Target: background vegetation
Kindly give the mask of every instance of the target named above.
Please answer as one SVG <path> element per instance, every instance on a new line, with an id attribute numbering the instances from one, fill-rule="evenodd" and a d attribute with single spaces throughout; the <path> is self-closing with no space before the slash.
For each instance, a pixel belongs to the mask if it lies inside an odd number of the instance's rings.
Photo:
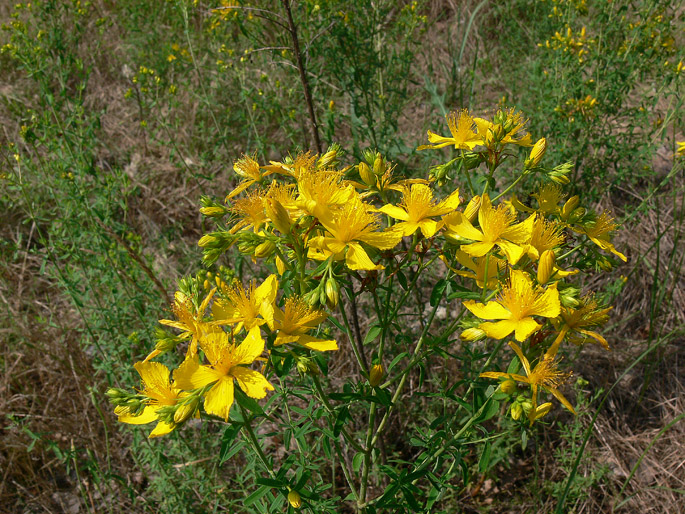
<path id="1" fill-rule="evenodd" d="M 236 181 L 231 164 L 243 153 L 255 153 L 262 162 L 316 146 L 282 5 L 276 2 L 108 1 L 45 0 L 1 6 L 0 96 L 1 100 L 0 231 L 0 428 L 0 505 L 9 512 L 177 512 L 266 511 L 269 502 L 253 496 L 253 469 L 233 453 L 210 422 L 150 443 L 141 430 L 118 426 L 103 393 L 109 387 L 136 383 L 131 363 L 151 350 L 157 318 L 164 317 L 177 279 L 197 268 L 201 254 L 196 242 L 204 229 L 199 211 L 201 194 L 221 199 Z M 556 410 L 557 419 L 524 449 L 518 439 L 499 445 L 485 470 L 478 462 L 478 448 L 468 457 L 465 472 L 477 475 L 468 488 L 455 482 L 445 511 L 490 512 L 573 512 L 676 512 L 685 509 L 683 443 L 685 289 L 683 285 L 683 173 L 674 142 L 683 140 L 683 11 L 663 0 L 442 1 L 421 2 L 321 0 L 296 2 L 292 5 L 323 147 L 338 141 L 358 161 L 366 148 L 376 149 L 395 162 L 400 173 L 429 169 L 434 157 L 413 151 L 448 111 L 463 107 L 491 114 L 498 104 L 518 107 L 530 117 L 529 132 L 548 137 L 550 160 L 575 162 L 573 188 L 617 216 L 624 226 L 615 243 L 630 259 L 590 285 L 616 306 L 606 334 L 612 353 L 584 349 L 572 394 L 581 414 L 573 419 Z M 349 352 L 342 350 L 332 360 L 333 373 L 344 374 Z M 407 441 L 392 450 L 404 458 L 412 454 Z M 399 440 L 410 417 L 390 427 Z M 274 435 L 272 453 L 283 445 Z"/>

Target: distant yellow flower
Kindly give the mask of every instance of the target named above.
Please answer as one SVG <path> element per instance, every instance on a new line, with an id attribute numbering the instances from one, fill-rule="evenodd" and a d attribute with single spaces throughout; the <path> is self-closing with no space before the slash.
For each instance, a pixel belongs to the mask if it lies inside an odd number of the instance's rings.
<path id="1" fill-rule="evenodd" d="M 476 146 L 483 143 L 482 137 L 473 130 L 474 122 L 473 118 L 469 115 L 468 110 L 464 109 L 458 113 L 454 112 L 447 114 L 446 118 L 451 135 L 451 137 L 446 137 L 438 135 L 430 131 L 427 132 L 430 145 L 423 145 L 418 147 L 417 150 L 432 149 L 437 149 L 452 145 L 456 148 L 470 150 Z"/>
<path id="2" fill-rule="evenodd" d="M 208 322 L 204 322 L 203 319 L 208 305 L 217 289 L 212 289 L 196 311 L 190 299 L 180 292 L 175 292 L 175 300 L 171 307 L 177 321 L 164 319 L 159 321 L 161 324 L 181 330 L 182 332 L 179 337 L 184 338 L 191 337 L 191 341 L 188 351 L 188 355 L 194 355 L 197 350 L 197 346 L 198 340 L 204 335 L 219 330 Z M 160 350 L 155 350 L 145 358 L 145 362 L 162 353 Z"/>
<path id="3" fill-rule="evenodd" d="M 188 358 L 179 366 L 174 375 L 177 385 L 186 390 L 198 389 L 213 384 L 211 388 L 206 392 L 204 406 L 206 412 L 221 417 L 227 422 L 234 399 L 234 379 L 246 394 L 252 398 L 259 399 L 266 397 L 266 391 L 275 389 L 261 373 L 245 366 L 251 364 L 263 353 L 265 345 L 260 333 L 260 329 L 256 326 L 249 331 L 245 339 L 237 346 L 231 343 L 226 332 L 209 334 L 200 341 L 200 346 L 208 361 L 209 365 L 200 365 L 198 355 Z"/>
<path id="4" fill-rule="evenodd" d="M 255 281 L 251 281 L 247 289 L 238 281 L 225 291 L 227 299 L 217 299 L 211 308 L 215 324 L 220 325 L 236 324 L 233 333 L 238 333 L 244 326 L 247 331 L 273 320 L 274 304 L 278 288 L 278 281 L 275 275 L 270 275 L 261 285 L 257 286 Z"/>
<path id="5" fill-rule="evenodd" d="M 555 354 L 547 354 L 543 355 L 536 366 L 532 370 L 528 360 L 515 342 L 509 342 L 510 346 L 516 353 L 525 371 L 526 376 L 515 374 L 499 372 L 483 372 L 480 377 L 495 379 L 509 379 L 531 385 L 532 401 L 532 407 L 529 414 L 531 424 L 549 411 L 547 404 L 538 407 L 537 398 L 540 387 L 552 394 L 566 408 L 575 415 L 575 410 L 568 400 L 557 389 L 565 382 L 569 374 L 558 371 L 554 358 Z"/>
<path id="6" fill-rule="evenodd" d="M 523 244 L 529 242 L 534 218 L 530 217 L 526 221 L 516 224 L 516 213 L 502 204 L 493 209 L 488 194 L 482 196 L 481 206 L 478 212 L 478 217 L 480 229 L 476 229 L 462 213 L 456 212 L 444 219 L 447 237 L 457 236 L 475 241 L 476 242 L 460 247 L 463 251 L 474 257 L 480 257 L 485 255 L 496 245 L 501 249 L 510 263 L 515 265 L 524 253 Z"/>
<path id="7" fill-rule="evenodd" d="M 678 147 L 676 153 L 677 156 L 684 156 L 685 154 L 685 141 L 681 141 L 683 142 L 677 142 Z"/>
<path id="8" fill-rule="evenodd" d="M 397 206 L 388 204 L 378 210 L 394 218 L 402 221 L 394 227 L 403 229 L 403 236 L 410 236 L 419 228 L 426 239 L 432 237 L 440 227 L 440 223 L 429 218 L 445 215 L 455 210 L 460 202 L 458 190 L 454 191 L 449 197 L 438 203 L 434 202 L 432 192 L 428 186 L 421 184 L 414 184 L 409 188 L 405 188 L 402 203 Z"/>
<path id="9" fill-rule="evenodd" d="M 508 283 L 502 290 L 496 300 L 484 304 L 471 300 L 464 302 L 464 306 L 475 315 L 482 319 L 502 321 L 481 323 L 479 326 L 490 338 L 501 339 L 514 332 L 517 341 L 524 341 L 542 326 L 534 320 L 532 316 L 538 316 L 552 318 L 559 316 L 560 310 L 560 300 L 556 284 L 552 284 L 545 290 L 539 287 L 534 287 L 532 281 L 526 272 L 519 270 L 511 270 Z"/>
<path id="10" fill-rule="evenodd" d="M 174 425 L 160 420 L 157 411 L 163 407 L 175 405 L 183 391 L 169 381 L 170 372 L 166 366 L 157 362 L 136 362 L 134 367 L 141 377 L 143 385 L 142 395 L 149 397 L 145 407 L 139 415 L 134 415 L 125 407 L 117 407 L 115 411 L 120 422 L 131 424 L 147 424 L 158 420 L 157 424 L 149 436 L 151 438 L 156 437 L 170 433 L 175 427 Z"/>
<path id="11" fill-rule="evenodd" d="M 245 155 L 234 163 L 234 170 L 238 175 L 244 179 L 226 198 L 226 201 L 237 195 L 255 183 L 262 184 L 265 177 L 273 172 L 268 170 L 264 174 L 259 164 L 259 163 L 250 156 Z"/>
<path id="12" fill-rule="evenodd" d="M 360 243 L 364 243 L 382 250 L 387 250 L 395 247 L 402 238 L 402 230 L 392 227 L 383 231 L 378 230 L 379 226 L 376 216 L 367 211 L 368 206 L 356 198 L 342 207 L 339 211 L 332 213 L 320 219 L 327 232 L 323 235 L 314 237 L 308 241 L 309 250 L 308 255 L 311 259 L 324 260 L 331 257 L 336 260 L 344 260 L 349 268 L 355 270 L 381 270 L 384 266 L 374 264 Z"/>
<path id="13" fill-rule="evenodd" d="M 541 185 L 537 193 L 531 195 L 536 198 L 539 206 L 538 211 L 543 214 L 557 214 L 560 210 L 559 203 L 564 197 L 561 187 L 552 183 L 550 183 Z"/>
<path id="14" fill-rule="evenodd" d="M 529 243 L 526 247 L 527 254 L 532 260 L 537 260 L 544 251 L 548 250 L 552 250 L 560 246 L 564 241 L 564 236 L 562 232 L 562 226 L 556 223 L 548 221 L 539 215 L 532 224 L 531 238 Z"/>
<path id="15" fill-rule="evenodd" d="M 308 335 L 308 332 L 315 329 L 327 318 L 327 314 L 310 306 L 303 298 L 294 296 L 286 298 L 283 310 L 276 308 L 274 312 L 273 321 L 269 326 L 278 333 L 273 345 L 278 346 L 289 343 L 295 343 L 316 351 L 324 351 L 337 350 L 338 346 L 335 340 L 324 340 Z"/>
<path id="16" fill-rule="evenodd" d="M 611 252 L 625 262 L 627 262 L 627 259 L 625 255 L 617 251 L 613 244 L 610 241 L 612 234 L 618 226 L 606 212 L 602 212 L 593 223 L 583 228 L 583 232 L 598 246 L 603 250 Z"/>

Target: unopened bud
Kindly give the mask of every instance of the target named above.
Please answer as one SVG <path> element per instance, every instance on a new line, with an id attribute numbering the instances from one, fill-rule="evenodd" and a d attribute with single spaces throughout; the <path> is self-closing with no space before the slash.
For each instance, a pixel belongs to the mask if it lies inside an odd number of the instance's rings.
<path id="1" fill-rule="evenodd" d="M 538 283 L 541 285 L 545 285 L 553 273 L 556 260 L 554 252 L 551 250 L 545 250 L 540 257 L 538 265 L 537 278 Z"/>
<path id="2" fill-rule="evenodd" d="M 471 223 L 475 220 L 479 210 L 482 200 L 481 195 L 476 195 L 470 200 L 466 207 L 464 211 L 464 215 Z"/>
<path id="3" fill-rule="evenodd" d="M 610 260 L 605 257 L 599 257 L 597 260 L 597 266 L 603 271 L 609 272 L 613 270 L 613 265 Z"/>
<path id="4" fill-rule="evenodd" d="M 203 283 L 203 288 L 206 290 L 210 289 L 211 284 L 210 284 L 209 280 L 205 279 Z"/>
<path id="5" fill-rule="evenodd" d="M 288 501 L 291 506 L 295 509 L 299 509 L 301 507 L 302 503 L 300 494 L 296 491 L 295 490 L 291 490 L 288 494 Z"/>
<path id="6" fill-rule="evenodd" d="M 315 362 L 308 358 L 304 357 L 300 357 L 297 361 L 296 366 L 300 374 L 305 375 L 319 375 L 319 370 Z"/>
<path id="7" fill-rule="evenodd" d="M 330 165 L 336 158 L 339 152 L 340 148 L 338 145 L 335 144 L 319 159 L 317 164 L 318 168 L 324 168 Z"/>
<path id="8" fill-rule="evenodd" d="M 199 402 L 199 397 L 193 397 L 193 399 L 179 406 L 174 413 L 173 419 L 175 424 L 181 424 L 191 417 L 196 412 Z"/>
<path id="9" fill-rule="evenodd" d="M 385 171 L 385 165 L 383 157 L 378 153 L 377 152 L 374 162 L 373 166 L 373 170 L 374 174 L 378 176 L 382 175 Z"/>
<path id="10" fill-rule="evenodd" d="M 510 413 L 513 420 L 519 420 L 522 414 L 523 410 L 520 403 L 515 403 L 511 405 Z"/>
<path id="11" fill-rule="evenodd" d="M 525 163 L 526 168 L 532 168 L 538 166 L 545 153 L 546 149 L 546 138 L 540 138 L 535 144 L 532 149 L 530 155 L 529 159 Z"/>
<path id="12" fill-rule="evenodd" d="M 292 226 L 290 217 L 287 211 L 280 202 L 272 198 L 268 198 L 265 202 L 265 210 L 266 214 L 271 220 L 274 226 L 283 234 L 288 234 L 290 231 Z"/>
<path id="13" fill-rule="evenodd" d="M 511 394 L 517 391 L 517 386 L 515 381 L 510 379 L 506 380 L 500 384 L 500 390 L 505 393 L 507 394 Z"/>
<path id="14" fill-rule="evenodd" d="M 111 401 L 113 401 L 124 398 L 128 397 L 129 395 L 125 390 L 118 388 L 108 388 L 108 389 L 105 394 L 109 397 Z"/>
<path id="15" fill-rule="evenodd" d="M 269 256 L 273 253 L 276 248 L 276 246 L 273 242 L 269 241 L 265 241 L 257 246 L 254 252 L 254 256 L 257 258 L 265 258 Z"/>
<path id="16" fill-rule="evenodd" d="M 473 327 L 474 328 L 468 328 L 462 332 L 460 336 L 462 340 L 471 341 L 475 341 L 480 340 L 486 337 L 486 333 L 482 329 Z"/>
<path id="17" fill-rule="evenodd" d="M 339 299 L 339 287 L 337 283 L 334 278 L 329 278 L 326 282 L 325 287 L 326 303 L 328 307 L 332 310 L 338 305 Z"/>
<path id="18" fill-rule="evenodd" d="M 382 379 L 384 375 L 384 369 L 382 364 L 373 365 L 369 373 L 369 383 L 372 387 L 376 387 L 380 384 Z"/>
<path id="19" fill-rule="evenodd" d="M 572 223 L 576 222 L 583 218 L 587 212 L 585 208 L 581 207 L 574 209 L 567 220 L 571 223 Z"/>
<path id="20" fill-rule="evenodd" d="M 218 206 L 211 206 L 207 207 L 204 207 L 199 210 L 204 215 L 210 217 L 221 217 L 226 213 L 226 209 L 222 207 Z"/>
<path id="21" fill-rule="evenodd" d="M 202 236 L 198 242 L 198 246 L 203 247 L 203 248 L 208 246 L 218 240 L 214 236 L 207 234 L 203 236 Z"/>
<path id="22" fill-rule="evenodd" d="M 376 179 L 372 172 L 370 168 L 365 162 L 361 162 L 358 166 L 358 170 L 361 178 L 364 183 L 369 186 L 374 186 L 376 183 Z"/>
<path id="23" fill-rule="evenodd" d="M 550 410 L 552 406 L 552 403 L 548 402 L 537 407 L 535 412 L 534 419 L 535 420 L 537 420 L 545 416 Z"/>
<path id="24" fill-rule="evenodd" d="M 567 220 L 571 214 L 577 207 L 580 201 L 579 196 L 575 195 L 567 200 L 562 208 L 561 213 L 561 217 L 563 220 Z"/>

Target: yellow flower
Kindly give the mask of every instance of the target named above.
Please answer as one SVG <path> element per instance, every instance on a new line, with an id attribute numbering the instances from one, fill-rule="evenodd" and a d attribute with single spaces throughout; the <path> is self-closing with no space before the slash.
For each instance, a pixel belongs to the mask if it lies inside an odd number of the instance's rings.
<path id="1" fill-rule="evenodd" d="M 515 224 L 516 218 L 515 212 L 503 205 L 493 208 L 488 195 L 484 194 L 478 214 L 480 230 L 476 229 L 462 213 L 458 212 L 448 216 L 444 220 L 447 231 L 445 235 L 449 237 L 457 236 L 475 241 L 476 242 L 460 247 L 463 251 L 474 257 L 480 257 L 485 255 L 496 245 L 501 249 L 510 263 L 515 265 L 524 253 L 523 243 L 529 242 L 534 218 L 532 217 L 521 223 Z"/>
<path id="2" fill-rule="evenodd" d="M 544 251 L 554 249 L 561 245 L 564 241 L 564 237 L 561 225 L 545 220 L 543 217 L 539 216 L 535 218 L 532 228 L 530 241 L 526 248 L 528 256 L 533 260 L 537 260 Z"/>
<path id="3" fill-rule="evenodd" d="M 304 173 L 299 177 L 297 185 L 299 194 L 296 200 L 297 207 L 308 214 L 319 218 L 326 217 L 331 211 L 339 208 L 352 200 L 357 194 L 352 186 L 343 184 L 341 180 L 342 173 L 334 171 L 320 171 L 311 173 Z"/>
<path id="4" fill-rule="evenodd" d="M 328 317 L 325 312 L 314 309 L 302 298 L 294 296 L 286 299 L 283 311 L 276 307 L 270 329 L 279 331 L 273 345 L 278 346 L 289 343 L 296 343 L 313 350 L 320 351 L 338 350 L 338 346 L 335 340 L 323 340 L 306 334 L 320 325 Z"/>
<path id="5" fill-rule="evenodd" d="M 182 338 L 192 337 L 188 350 L 188 356 L 196 354 L 198 341 L 203 335 L 219 330 L 209 323 L 203 321 L 205 312 L 216 290 L 214 287 L 209 293 L 196 311 L 190 299 L 180 292 L 175 292 L 175 300 L 172 306 L 172 311 L 177 319 L 177 321 L 164 319 L 159 321 L 161 324 L 181 330 L 183 332 L 178 336 Z M 145 362 L 146 362 L 163 352 L 159 350 L 155 350 L 146 357 Z"/>
<path id="6" fill-rule="evenodd" d="M 263 184 L 263 179 L 273 172 L 268 170 L 266 173 L 262 173 L 260 165 L 251 157 L 245 155 L 234 163 L 234 171 L 244 179 L 226 198 L 226 201 L 242 192 L 250 186 L 256 183 Z"/>
<path id="7" fill-rule="evenodd" d="M 417 150 L 432 149 L 436 149 L 451 145 L 458 149 L 472 150 L 476 145 L 483 144 L 483 138 L 473 130 L 474 120 L 469 114 L 467 109 L 464 109 L 457 114 L 456 112 L 449 113 L 446 118 L 450 132 L 452 137 L 444 137 L 436 134 L 430 131 L 427 132 L 430 145 L 423 145 L 418 147 Z"/>
<path id="8" fill-rule="evenodd" d="M 556 283 L 544 290 L 538 287 L 534 287 L 531 278 L 522 270 L 511 270 L 508 284 L 503 288 L 496 300 L 484 304 L 471 300 L 464 302 L 464 306 L 479 318 L 483 319 L 503 321 L 481 323 L 479 326 L 490 338 L 501 339 L 514 332 L 517 341 L 524 341 L 533 333 L 542 327 L 531 316 L 540 316 L 548 318 L 554 318 L 560 315 L 560 301 Z"/>
<path id="9" fill-rule="evenodd" d="M 330 257 L 336 260 L 345 259 L 347 266 L 354 270 L 376 270 L 385 269 L 382 265 L 375 265 L 360 243 L 363 242 L 378 249 L 385 250 L 393 248 L 402 240 L 402 230 L 392 227 L 384 231 L 377 230 L 379 226 L 376 217 L 367 211 L 368 207 L 357 198 L 342 207 L 338 212 L 331 213 L 319 219 L 327 232 L 323 235 L 310 239 L 308 257 L 318 260 L 324 260 Z"/>
<path id="10" fill-rule="evenodd" d="M 230 288 L 226 288 L 225 294 L 229 298 L 216 300 L 212 307 L 212 314 L 217 325 L 235 324 L 234 333 L 238 333 L 244 326 L 246 331 L 272 321 L 274 313 L 274 303 L 278 288 L 278 281 L 275 275 L 271 274 L 258 288 L 255 281 L 251 281 L 247 290 L 237 281 Z"/>
<path id="11" fill-rule="evenodd" d="M 253 327 L 241 344 L 236 346 L 229 341 L 229 335 L 225 332 L 209 334 L 200 341 L 200 346 L 208 361 L 209 365 L 200 365 L 198 355 L 188 358 L 178 368 L 174 376 L 179 387 L 188 390 L 200 388 L 214 384 L 205 394 L 204 408 L 207 413 L 216 415 L 227 421 L 234 398 L 234 380 L 238 382 L 239 387 L 251 398 L 260 399 L 266 397 L 266 391 L 275 389 L 262 374 L 245 366 L 254 362 L 264 351 L 264 342 L 261 336 L 259 327 Z"/>
<path id="12" fill-rule="evenodd" d="M 531 385 L 532 401 L 532 407 L 529 413 L 529 418 L 531 423 L 548 413 L 549 407 L 546 403 L 538 407 L 537 400 L 538 393 L 541 388 L 552 394 L 566 408 L 575 415 L 575 410 L 568 400 L 557 389 L 565 382 L 569 375 L 558 370 L 554 360 L 555 354 L 548 354 L 543 355 L 536 366 L 532 370 L 528 360 L 515 342 L 509 342 L 510 346 L 516 353 L 525 371 L 526 376 L 515 374 L 499 372 L 483 372 L 480 377 L 495 379 L 509 379 Z"/>
<path id="13" fill-rule="evenodd" d="M 618 226 L 606 212 L 604 212 L 591 224 L 583 228 L 583 232 L 598 246 L 603 250 L 609 251 L 627 263 L 627 259 L 625 255 L 617 251 L 614 246 L 610 241 L 611 236 Z"/>
<path id="14" fill-rule="evenodd" d="M 143 385 L 142 395 L 149 397 L 145 407 L 139 415 L 133 415 L 126 407 L 114 409 L 119 421 L 128 424 L 147 424 L 155 421 L 159 421 L 148 437 L 152 438 L 170 433 L 175 427 L 174 425 L 160 420 L 157 411 L 165 406 L 172 406 L 176 404 L 183 391 L 169 381 L 169 369 L 159 362 L 136 362 L 134 367 L 141 377 Z"/>
<path id="15" fill-rule="evenodd" d="M 460 202 L 458 189 L 446 199 L 436 204 L 433 200 L 432 190 L 427 186 L 422 184 L 416 184 L 404 189 L 402 203 L 398 206 L 388 204 L 378 210 L 394 218 L 402 221 L 394 226 L 403 230 L 403 236 L 410 236 L 419 228 L 426 239 L 432 237 L 440 227 L 439 223 L 429 218 L 447 214 L 455 210 Z"/>
<path id="16" fill-rule="evenodd" d="M 604 324 L 609 318 L 608 314 L 613 307 L 604 308 L 600 308 L 595 298 L 591 295 L 587 295 L 581 299 L 581 304 L 579 308 L 575 309 L 568 307 L 562 307 L 559 317 L 553 321 L 555 328 L 561 333 L 555 342 L 557 347 L 566 334 L 572 334 L 576 332 L 583 335 L 580 337 L 572 338 L 572 343 L 581 344 L 588 340 L 588 336 L 596 341 L 607 350 L 609 350 L 609 345 L 605 338 L 597 332 L 592 330 L 587 329 Z"/>
<path id="17" fill-rule="evenodd" d="M 538 192 L 531 195 L 536 198 L 539 206 L 538 211 L 543 214 L 557 214 L 560 210 L 558 203 L 564 198 L 561 187 L 552 183 L 541 185 Z"/>
<path id="18" fill-rule="evenodd" d="M 678 147 L 676 153 L 677 156 L 684 156 L 685 154 L 685 141 L 681 141 L 683 142 L 677 142 Z M 682 61 L 680 64 L 682 65 Z"/>
<path id="19" fill-rule="evenodd" d="M 475 117 L 473 120 L 477 127 L 478 136 L 491 147 L 491 141 L 497 140 L 503 144 L 513 144 L 521 146 L 532 146 L 532 139 L 530 134 L 526 134 L 518 138 L 516 136 L 524 129 L 527 122 L 523 117 L 522 112 L 516 112 L 514 108 L 507 110 L 500 110 L 495 114 L 495 119 L 501 119 L 503 123 L 493 123 L 487 120 Z"/>
<path id="20" fill-rule="evenodd" d="M 230 229 L 230 233 L 234 234 L 240 230 L 252 228 L 255 233 L 258 233 L 263 225 L 265 225 L 268 221 L 264 205 L 264 199 L 265 193 L 262 191 L 249 192 L 246 197 L 235 200 L 230 210 L 238 217 L 238 222 Z"/>
<path id="21" fill-rule="evenodd" d="M 499 273 L 506 267 L 506 261 L 497 258 L 493 256 L 487 257 L 479 257 L 472 260 L 468 254 L 458 249 L 455 255 L 458 262 L 463 266 L 472 271 L 459 270 L 451 267 L 444 256 L 440 257 L 450 270 L 459 275 L 476 280 L 478 287 L 483 289 L 485 278 L 485 268 L 487 262 L 487 287 L 493 289 L 497 286 Z"/>

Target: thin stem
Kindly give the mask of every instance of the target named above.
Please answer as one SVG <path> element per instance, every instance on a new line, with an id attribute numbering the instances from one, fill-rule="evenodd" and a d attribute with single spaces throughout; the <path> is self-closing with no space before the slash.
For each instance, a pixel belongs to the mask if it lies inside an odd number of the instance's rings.
<path id="1" fill-rule="evenodd" d="M 351 347 L 359 366 L 364 373 L 368 373 L 368 367 L 365 362 L 365 359 L 360 352 L 360 349 L 362 345 L 362 339 L 358 340 L 352 332 L 349 321 L 346 314 L 344 303 L 341 296 L 341 300 L 338 305 L 345 327 L 347 335 L 351 343 Z"/>
<path id="2" fill-rule="evenodd" d="M 309 84 L 305 68 L 300 49 L 296 26 L 293 19 L 289 0 L 282 0 L 282 4 L 287 15 L 289 27 L 289 31 L 293 45 L 293 49 L 296 57 L 301 82 L 303 87 L 305 99 L 307 106 L 313 136 L 317 153 L 322 154 L 322 148 L 319 134 L 319 130 L 316 118 Z"/>
<path id="3" fill-rule="evenodd" d="M 238 404 L 240 408 L 244 421 L 243 428 L 248 437 L 249 442 L 257 454 L 260 460 L 273 480 L 277 478 L 263 451 L 251 426 L 251 420 L 248 414 L 242 405 Z"/>

